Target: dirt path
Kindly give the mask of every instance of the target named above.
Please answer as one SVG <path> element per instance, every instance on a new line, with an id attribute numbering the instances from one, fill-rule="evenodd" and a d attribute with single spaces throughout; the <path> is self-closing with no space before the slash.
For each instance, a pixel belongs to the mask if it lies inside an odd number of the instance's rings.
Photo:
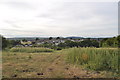
<path id="1" fill-rule="evenodd" d="M 3 56 L 3 77 L 7 77 L 10 78 L 8 77 L 29 78 L 101 78 L 106 76 L 101 72 L 93 71 L 89 71 L 84 69 L 80 66 L 74 66 L 76 65 L 66 63 L 66 59 L 65 54 L 54 53 L 50 54 L 29 54 L 25 53 L 23 54 L 25 55 L 16 53 L 12 54 L 9 54 L 9 55 L 5 53 Z M 32 57 L 29 57 L 30 56 Z"/>
<path id="2" fill-rule="evenodd" d="M 76 66 L 71 64 L 67 64 L 64 58 L 64 55 L 57 55 L 53 61 L 50 65 L 50 66 L 47 67 L 44 73 L 45 73 L 45 76 L 50 77 L 52 76 L 53 77 L 56 76 L 57 77 L 72 78 L 88 78 L 97 77 L 95 78 L 99 77 L 103 77 L 105 76 L 100 73 L 102 72 L 97 72 L 93 71 L 95 72 L 91 71 L 88 71 L 84 69 L 79 66 Z M 53 76 L 51 75 L 55 75 Z"/>

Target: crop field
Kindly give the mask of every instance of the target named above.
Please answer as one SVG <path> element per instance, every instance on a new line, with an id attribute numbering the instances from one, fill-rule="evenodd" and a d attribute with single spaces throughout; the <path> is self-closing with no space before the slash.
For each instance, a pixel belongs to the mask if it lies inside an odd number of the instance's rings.
<path id="1" fill-rule="evenodd" d="M 55 51 L 50 49 L 38 48 L 13 48 L 9 51 L 3 51 L 2 54 L 2 58 L 3 63 L 2 67 L 3 67 L 2 73 L 3 73 L 2 77 L 5 78 L 110 78 L 119 77 L 118 66 L 118 64 L 120 61 L 118 61 L 118 49 L 116 48 L 74 48 L 64 49 L 59 51 Z"/>

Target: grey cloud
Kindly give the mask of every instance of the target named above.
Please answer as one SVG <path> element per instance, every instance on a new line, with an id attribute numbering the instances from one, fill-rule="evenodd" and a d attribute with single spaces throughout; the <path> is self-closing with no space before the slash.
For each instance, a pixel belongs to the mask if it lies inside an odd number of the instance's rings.
<path id="1" fill-rule="evenodd" d="M 36 31 L 32 30 L 34 31 L 28 30 L 24 30 L 12 29 L 0 29 L 0 31 L 4 31 L 2 32 L 6 31 L 7 33 L 7 31 L 12 32 L 18 32 L 31 33 L 44 33 L 40 31 Z"/>
<path id="2" fill-rule="evenodd" d="M 34 9 L 32 5 L 28 3 L 20 1 L 8 1 L 6 2 L 2 2 L 2 4 L 6 4 L 8 6 L 14 8 L 23 9 L 27 10 L 25 9 Z"/>
<path id="3" fill-rule="evenodd" d="M 119 17 L 115 14 L 117 14 L 117 3 L 108 3 L 110 2 L 104 3 L 97 3 L 93 2 L 89 3 L 83 3 L 71 0 L 70 2 L 68 1 L 54 2 L 57 4 L 53 4 L 55 3 L 51 1 L 48 2 L 50 3 L 45 2 L 44 1 L 42 5 L 39 5 L 39 3 L 42 3 L 42 1 L 38 1 L 38 4 L 35 4 L 37 5 L 30 3 L 30 5 L 28 0 L 28 2 L 24 2 L 24 1 L 20 3 L 19 1 L 16 1 L 12 3 L 6 3 L 10 6 L 11 4 L 12 8 L 10 9 L 14 9 L 15 5 L 17 9 L 21 8 L 21 13 L 24 13 L 25 12 L 24 7 L 28 8 L 32 9 L 31 8 L 35 7 L 38 9 L 34 10 L 36 12 L 31 11 L 24 14 L 22 14 L 26 16 L 22 17 L 20 22 L 18 18 L 18 22 L 13 22 L 9 19 L 6 23 L 12 25 L 12 26 L 17 28 L 22 27 L 19 25 L 23 24 L 23 29 L 27 29 L 22 31 L 17 30 L 21 33 L 27 31 L 29 32 L 29 30 L 33 29 L 33 33 L 31 30 L 31 36 L 34 36 L 34 33 L 35 31 L 39 33 L 40 34 L 38 30 L 34 30 L 36 29 L 40 29 L 43 31 L 40 33 L 47 36 L 52 35 L 59 35 L 63 36 L 70 35 L 85 36 L 91 34 L 93 37 L 93 31 L 95 36 L 104 34 L 102 35 L 106 36 L 107 35 L 115 35 L 116 33 L 117 27 L 117 17 Z M 111 33 L 105 33 L 105 31 L 108 32 L 106 31 L 110 32 L 111 31 Z M 22 15 L 19 13 L 15 15 Z M 18 10 L 13 10 L 17 12 Z M 17 19 L 19 16 L 16 17 L 16 18 Z M 32 17 L 30 16 L 34 16 L 34 18 Z M 28 20 L 31 19 L 31 21 Z M 100 31 L 99 32 L 99 33 L 96 32 Z M 29 34 L 24 34 L 27 35 Z M 17 5 L 18 3 L 18 7 Z M 28 14 L 29 12 L 29 16 Z M 110 30 L 108 30 L 109 28 Z M 30 17 L 32 18 L 29 18 Z M 25 20 L 27 21 L 24 21 Z M 34 26 L 36 27 L 33 27 Z"/>
<path id="4" fill-rule="evenodd" d="M 15 24 L 15 23 L 7 20 L 3 21 L 6 22 L 6 23 L 11 25 L 11 26 L 16 28 L 20 28 L 22 27 Z"/>
<path id="5" fill-rule="evenodd" d="M 117 8 L 115 5 L 118 5 L 114 3 L 104 3 L 104 5 L 101 1 L 101 3 L 89 3 L 73 2 L 63 2 L 63 3 L 58 6 L 59 7 L 52 9 L 54 10 L 51 10 L 47 13 L 39 15 L 40 19 L 42 17 L 49 18 L 53 19 L 57 21 L 70 21 L 74 22 L 73 21 L 75 22 L 81 20 L 87 20 L 93 18 L 95 16 L 99 16 L 104 17 L 104 19 L 114 18 L 114 20 L 117 16 L 115 12 Z"/>

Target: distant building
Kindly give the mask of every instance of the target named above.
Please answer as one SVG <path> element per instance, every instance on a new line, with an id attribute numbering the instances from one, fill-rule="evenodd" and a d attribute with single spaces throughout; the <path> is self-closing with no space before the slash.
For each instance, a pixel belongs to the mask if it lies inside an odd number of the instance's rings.
<path id="1" fill-rule="evenodd" d="M 33 44 L 32 43 L 31 41 L 21 41 L 21 44 L 27 46 L 31 45 L 30 46 Z"/>

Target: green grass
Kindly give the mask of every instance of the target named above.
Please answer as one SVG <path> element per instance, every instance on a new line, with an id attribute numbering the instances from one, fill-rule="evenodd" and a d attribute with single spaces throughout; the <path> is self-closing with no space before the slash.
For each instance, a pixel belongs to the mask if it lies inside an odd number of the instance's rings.
<path id="1" fill-rule="evenodd" d="M 38 47 L 14 47 L 16 48 L 11 48 L 10 51 L 13 52 L 20 52 L 33 53 L 46 52 L 53 52 L 55 50 L 46 48 L 41 47 L 37 48 Z"/>
<path id="2" fill-rule="evenodd" d="M 118 65 L 119 65 L 118 61 L 119 63 L 118 58 L 118 49 L 116 48 L 117 49 L 103 48 L 72 48 L 67 51 L 68 54 L 67 57 L 67 61 L 70 63 L 82 65 L 89 69 L 95 70 L 98 71 L 96 70 L 101 71 L 105 71 L 103 70 L 107 71 L 118 72 Z"/>
<path id="3" fill-rule="evenodd" d="M 16 76 L 17 74 L 16 78 L 74 78 L 74 76 L 76 76 L 80 78 L 110 78 L 119 77 L 118 73 L 115 72 L 118 72 L 118 61 L 119 63 L 118 58 L 118 49 L 112 48 L 76 48 L 64 49 L 59 51 L 49 52 L 45 52 L 41 53 L 34 51 L 36 49 L 43 49 L 41 48 L 36 48 L 24 47 L 24 49 L 22 48 L 13 48 L 9 51 L 3 51 L 2 54 L 2 74 L 3 78 L 13 78 L 15 74 Z M 39 73 L 43 73 L 43 75 L 36 75 Z M 33 49 L 34 52 L 32 53 L 31 53 Z M 14 49 L 15 49 L 15 51 L 11 51 Z M 29 55 L 28 52 L 27 52 L 29 49 Z M 25 48 L 25 51 L 21 51 L 24 50 Z M 66 61 L 67 58 L 67 63 Z M 46 49 L 45 47 L 44 49 Z M 74 64 L 71 64 L 72 63 Z M 53 70 L 50 70 L 51 69 Z"/>

